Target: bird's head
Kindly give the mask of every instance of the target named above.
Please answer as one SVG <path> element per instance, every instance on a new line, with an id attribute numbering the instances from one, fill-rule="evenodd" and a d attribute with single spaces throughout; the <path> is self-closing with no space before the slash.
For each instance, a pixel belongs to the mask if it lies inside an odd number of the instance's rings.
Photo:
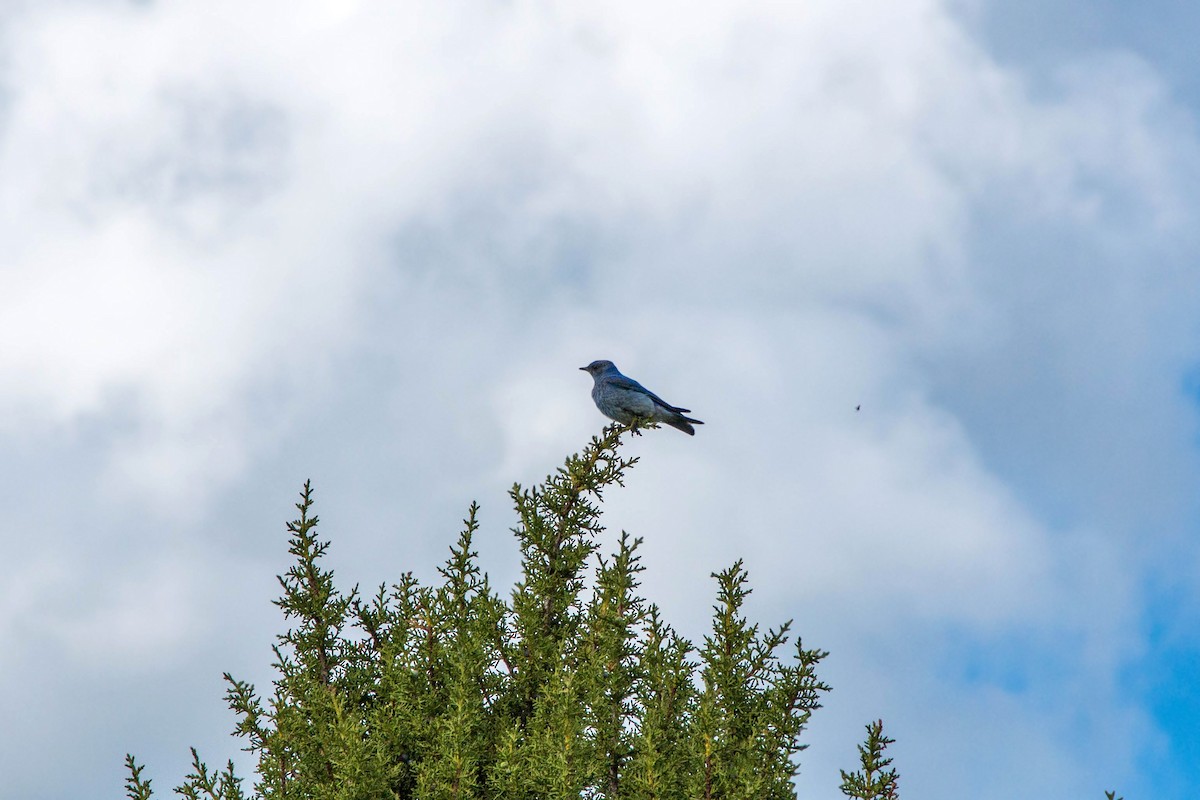
<path id="1" fill-rule="evenodd" d="M 605 360 L 596 360 L 585 366 L 579 369 L 589 373 L 594 377 L 607 371 L 616 369 L 615 365 L 611 361 Z"/>

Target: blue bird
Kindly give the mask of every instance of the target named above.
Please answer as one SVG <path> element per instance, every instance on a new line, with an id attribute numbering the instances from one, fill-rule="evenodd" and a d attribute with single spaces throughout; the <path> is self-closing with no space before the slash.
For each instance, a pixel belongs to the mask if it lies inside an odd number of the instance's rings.
<path id="1" fill-rule="evenodd" d="M 591 395 L 598 409 L 607 417 L 623 424 L 630 425 L 636 419 L 644 421 L 652 420 L 674 427 L 690 435 L 695 435 L 693 424 L 704 424 L 700 421 L 683 415 L 691 411 L 685 408 L 672 406 L 634 380 L 623 375 L 611 361 L 597 360 L 580 369 L 592 375 L 594 384 Z"/>

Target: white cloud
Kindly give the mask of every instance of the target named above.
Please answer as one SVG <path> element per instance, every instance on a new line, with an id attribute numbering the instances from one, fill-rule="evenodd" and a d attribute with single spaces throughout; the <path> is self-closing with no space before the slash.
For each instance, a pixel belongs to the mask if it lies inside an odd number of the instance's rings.
<path id="1" fill-rule="evenodd" d="M 0 309 L 0 435 L 29 442 L 110 423 L 98 504 L 184 516 L 226 491 L 259 485 L 257 470 L 297 468 L 296 452 L 323 452 L 347 492 L 365 481 L 388 489 L 360 519 L 392 521 L 392 504 L 440 503 L 538 479 L 598 426 L 579 364 L 605 356 L 708 422 L 693 440 L 665 430 L 632 444 L 644 458 L 626 491 L 611 494 L 611 526 L 647 536 L 647 588 L 695 634 L 712 594 L 699 578 L 745 554 L 763 605 L 832 638 L 847 660 L 877 658 L 878 630 L 888 630 L 899 669 L 839 669 L 839 692 L 865 700 L 830 709 L 843 751 L 822 763 L 849 765 L 869 698 L 914 738 L 904 755 L 928 797 L 957 796 L 960 783 L 937 784 L 926 736 L 947 747 L 986 723 L 997 729 L 995 796 L 1026 796 L 1032 785 L 1079 788 L 1086 765 L 1074 716 L 1097 697 L 1101 752 L 1131 749 L 1146 724 L 1111 685 L 1135 638 L 1136 580 L 1144 561 L 1103 514 L 1084 513 L 1125 482 L 1142 440 L 1163 444 L 1127 506 L 1144 510 L 1162 501 L 1152 476 L 1195 471 L 1179 429 L 1195 425 L 1173 382 L 1194 348 L 1177 338 L 1194 308 L 1187 270 L 1179 267 L 1197 163 L 1194 128 L 1147 64 L 1110 55 L 1065 66 L 1050 96 L 995 63 L 939 2 L 646 4 L 240 4 L 32 5 L 7 24 L 5 87 L 9 101 L 0 133 L 0 234 L 9 250 Z M 111 587 L 97 609 L 50 626 L 80 654 L 104 649 L 89 631 L 122 630 L 132 652 L 181 648 L 172 619 L 196 626 L 197 582 L 168 557 L 143 578 Z M 942 640 L 966 628 L 982 648 L 1018 634 L 1040 642 L 1087 695 L 1055 696 L 1056 677 L 1011 694 L 930 673 L 961 655 Z M 352 548 L 426 553 L 428 533 L 368 526 Z M 1033 424 L 1048 395 L 1069 394 L 1071 407 Z M 1110 347 L 1096 347 L 1091 320 L 1111 319 Z M 1116 455 L 1086 457 L 1109 430 Z M 1049 514 L 1047 495 L 1083 498 Z M 473 485 L 446 487 L 442 476 L 466 474 Z M 1060 635 L 1076 643 L 1066 657 L 1051 644 Z M 144 616 L 144 597 L 164 613 Z"/>
<path id="2" fill-rule="evenodd" d="M 91 604 L 83 607 L 77 596 L 69 598 L 69 606 L 62 615 L 43 620 L 46 630 L 72 658 L 92 669 L 131 671 L 143 670 L 156 663 L 160 664 L 184 646 L 197 647 L 204 631 L 197 614 L 198 586 L 193 573 L 181 563 L 148 563 L 143 573 L 117 577 L 96 588 L 100 596 Z M 81 576 L 76 575 L 74 583 L 79 584 Z"/>
<path id="3" fill-rule="evenodd" d="M 25 668 L 16 657 L 38 653 L 68 669 L 115 675 L 144 674 L 171 664 L 180 652 L 199 648 L 207 625 L 201 617 L 201 576 L 206 567 L 198 562 L 189 567 L 176 557 L 144 559 L 127 552 L 118 564 L 90 563 L 70 554 L 56 553 L 22 563 L 0 605 L 0 627 L 14 662 L 10 667 Z"/>

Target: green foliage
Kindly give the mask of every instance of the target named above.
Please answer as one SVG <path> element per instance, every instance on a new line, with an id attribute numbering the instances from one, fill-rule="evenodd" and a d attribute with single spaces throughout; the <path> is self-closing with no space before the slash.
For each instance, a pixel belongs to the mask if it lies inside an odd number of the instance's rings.
<path id="1" fill-rule="evenodd" d="M 130 774 L 126 781 L 126 795 L 131 800 L 149 800 L 152 796 L 149 779 L 144 779 L 140 776 L 144 768 L 138 765 L 131 754 L 127 754 L 125 758 L 125 764 Z"/>
<path id="2" fill-rule="evenodd" d="M 177 794 L 190 800 L 243 800 L 244 796 L 241 790 L 241 780 L 235 776 L 232 761 L 228 762 L 227 767 L 224 771 L 210 771 L 204 763 L 200 761 L 197 751 L 192 747 L 192 772 L 185 777 L 184 783 L 174 790 Z"/>
<path id="3" fill-rule="evenodd" d="M 842 780 L 841 791 L 845 796 L 865 800 L 895 800 L 899 799 L 898 788 L 898 772 L 894 769 L 888 769 L 892 762 L 892 758 L 884 756 L 884 750 L 895 741 L 884 735 L 882 719 L 867 725 L 867 740 L 859 746 L 860 762 L 860 769 L 852 774 L 841 770 Z"/>
<path id="4" fill-rule="evenodd" d="M 762 632 L 741 613 L 750 588 L 741 562 L 718 574 L 711 632 L 698 649 L 663 621 L 658 608 L 639 595 L 639 540 L 622 533 L 615 553 L 599 554 L 601 497 L 637 460 L 619 455 L 623 427 L 611 426 L 536 488 L 512 487 L 523 573 L 506 600 L 492 590 L 473 549 L 478 509 L 473 504 L 435 586 L 422 586 L 410 573 L 368 595 L 340 591 L 322 561 L 330 542 L 317 539 L 312 488 L 306 482 L 298 504 L 299 518 L 287 525 L 295 563 L 281 579 L 280 606 L 290 626 L 273 647 L 276 676 L 268 696 L 227 674 L 227 701 L 239 719 L 234 732 L 257 759 L 252 797 L 327 800 L 379 798 L 546 800 L 692 798 L 792 798 L 799 739 L 826 686 L 815 675 L 825 653 L 796 644 L 787 655 L 788 624 Z M 232 768 L 211 772 L 193 750 L 193 770 L 175 792 L 184 797 L 241 800 L 243 789 Z M 149 800 L 150 785 L 131 756 L 126 794 L 133 800 Z M 876 733 L 879 755 L 887 742 Z"/>

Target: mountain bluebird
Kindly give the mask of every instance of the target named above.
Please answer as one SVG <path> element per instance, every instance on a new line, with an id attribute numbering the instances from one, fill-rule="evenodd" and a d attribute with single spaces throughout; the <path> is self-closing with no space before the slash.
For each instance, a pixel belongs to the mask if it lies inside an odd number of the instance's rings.
<path id="1" fill-rule="evenodd" d="M 701 421 L 683 416 L 689 409 L 672 406 L 634 380 L 623 375 L 611 361 L 598 360 L 580 369 L 592 375 L 594 382 L 592 397 L 598 409 L 606 416 L 618 422 L 628 425 L 633 423 L 635 419 L 661 422 L 676 428 L 690 435 L 694 435 L 693 424 L 703 424 Z"/>

